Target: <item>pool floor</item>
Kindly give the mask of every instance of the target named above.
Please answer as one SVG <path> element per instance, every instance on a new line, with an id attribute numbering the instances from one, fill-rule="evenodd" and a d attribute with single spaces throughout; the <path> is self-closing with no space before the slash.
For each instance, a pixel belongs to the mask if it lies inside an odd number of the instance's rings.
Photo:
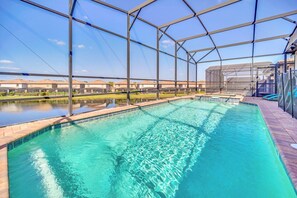
<path id="1" fill-rule="evenodd" d="M 249 105 L 235 105 L 223 103 L 206 102 L 195 100 L 181 100 L 118 115 L 104 119 L 87 122 L 52 130 L 37 137 L 13 149 L 8 153 L 9 163 L 10 197 L 139 197 L 289 197 L 296 197 L 294 189 L 276 152 L 258 107 Z"/>

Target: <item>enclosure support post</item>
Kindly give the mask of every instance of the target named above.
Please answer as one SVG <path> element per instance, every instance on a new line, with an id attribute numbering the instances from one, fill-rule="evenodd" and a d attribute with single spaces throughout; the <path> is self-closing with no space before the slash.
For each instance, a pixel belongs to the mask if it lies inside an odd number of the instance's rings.
<path id="1" fill-rule="evenodd" d="M 291 104 L 292 118 L 294 118 L 294 100 L 293 85 L 293 81 L 292 70 L 291 67 L 289 71 L 290 73 L 290 77 L 289 81 L 290 85 L 290 89 L 291 95 L 290 93 L 291 99 Z"/>
<path id="2" fill-rule="evenodd" d="M 277 91 L 278 88 L 277 87 L 278 80 L 277 82 L 278 75 L 278 71 L 277 73 L 278 69 L 278 64 L 279 63 L 275 64 L 275 68 L 273 69 L 275 69 L 274 74 L 275 79 L 274 80 L 275 85 L 275 89 L 274 93 L 277 94 L 278 89 Z"/>
<path id="3" fill-rule="evenodd" d="M 294 75 L 296 73 L 297 65 L 297 51 L 295 51 L 294 56 Z"/>
<path id="4" fill-rule="evenodd" d="M 72 98 L 73 94 L 72 83 L 72 10 L 73 6 L 72 4 L 72 0 L 69 0 L 69 15 L 68 32 L 68 54 L 68 85 L 69 83 L 68 90 L 68 116 L 69 116 L 73 115 L 73 111 Z"/>
<path id="5" fill-rule="evenodd" d="M 189 54 L 188 52 L 187 55 L 187 94 L 189 94 L 189 60 L 190 62 L 189 58 L 190 60 Z"/>
<path id="6" fill-rule="evenodd" d="M 222 74 L 223 76 L 222 67 L 222 60 L 220 60 L 220 67 L 219 76 L 220 74 L 219 79 L 219 92 L 221 95 L 222 91 Z"/>
<path id="7" fill-rule="evenodd" d="M 256 66 L 256 86 L 255 87 L 256 91 L 255 89 L 256 93 L 256 97 L 260 96 L 259 95 L 259 91 L 258 88 L 259 90 L 258 83 L 258 66 Z M 252 57 L 253 66 L 254 68 L 254 57 Z"/>
<path id="8" fill-rule="evenodd" d="M 196 67 L 195 76 L 195 88 L 196 94 L 198 90 L 198 85 L 197 87 L 198 81 L 197 82 L 198 77 L 197 79 L 198 73 L 198 63 L 196 63 Z"/>
<path id="9" fill-rule="evenodd" d="M 159 101 L 160 97 L 160 91 L 159 76 L 159 63 L 160 65 L 159 56 L 159 30 L 157 27 L 157 41 L 156 39 L 157 47 L 157 51 L 156 49 L 157 57 L 157 62 L 156 67 L 157 65 L 156 72 L 156 77 L 157 83 L 156 81 L 157 85 L 157 98 Z"/>
<path id="10" fill-rule="evenodd" d="M 253 81 L 253 76 L 252 67 L 253 67 L 251 63 L 250 70 L 250 86 L 251 96 L 253 96 L 253 89 L 252 85 Z"/>
<path id="11" fill-rule="evenodd" d="M 287 73 L 287 55 L 288 54 L 284 53 L 284 58 L 283 69 L 283 73 Z"/>
<path id="12" fill-rule="evenodd" d="M 131 15 L 127 14 L 127 103 L 129 106 L 130 102 L 130 28 L 131 30 L 130 23 L 130 16 Z"/>
<path id="13" fill-rule="evenodd" d="M 285 97 L 284 84 L 285 86 L 284 79 L 284 73 L 282 73 L 281 76 L 282 90 L 283 105 L 283 108 L 284 112 L 286 108 L 285 105 L 286 107 L 285 102 Z"/>
<path id="14" fill-rule="evenodd" d="M 177 96 L 177 44 L 175 41 L 175 96 Z"/>

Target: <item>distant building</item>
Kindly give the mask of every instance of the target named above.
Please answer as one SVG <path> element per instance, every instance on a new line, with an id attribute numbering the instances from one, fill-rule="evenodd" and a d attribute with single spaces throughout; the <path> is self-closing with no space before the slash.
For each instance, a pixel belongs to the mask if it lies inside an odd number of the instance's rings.
<path id="1" fill-rule="evenodd" d="M 157 82 L 155 81 L 151 81 L 146 80 L 139 82 L 137 85 L 138 90 L 147 90 L 147 91 L 152 89 L 156 89 L 157 87 Z"/>
<path id="2" fill-rule="evenodd" d="M 57 90 L 58 86 L 58 85 L 57 81 L 48 79 L 44 79 L 46 80 L 32 81 L 31 80 L 28 84 L 28 89 L 40 89 L 53 90 Z"/>
<path id="3" fill-rule="evenodd" d="M 125 79 L 124 81 L 116 82 L 114 83 L 114 87 L 115 91 L 123 91 L 121 92 L 127 91 L 127 82 Z M 130 82 L 130 89 L 133 90 L 137 89 L 137 84 L 134 82 Z"/>
<path id="4" fill-rule="evenodd" d="M 90 93 L 97 92 L 107 92 L 111 91 L 111 85 L 108 83 L 104 81 L 100 80 L 94 80 L 96 81 L 87 82 L 85 86 L 85 90 L 86 88 L 87 92 L 92 92 Z"/>
<path id="5" fill-rule="evenodd" d="M 67 80 L 52 80 L 48 79 L 35 81 L 31 80 L 15 79 L 11 80 L 4 80 L 0 81 L 0 90 L 10 92 L 10 91 L 27 92 L 33 92 L 50 91 L 55 92 L 62 91 L 67 92 L 68 90 L 69 84 Z M 89 82 L 74 80 L 73 81 L 73 90 L 80 93 L 91 92 L 105 92 L 110 88 L 109 84 L 103 81 L 97 80 Z"/>
<path id="6" fill-rule="evenodd" d="M 166 89 L 164 90 L 169 89 L 175 88 L 175 82 L 173 81 L 160 81 L 159 83 L 160 89 Z"/>
<path id="7" fill-rule="evenodd" d="M 297 69 L 296 67 L 295 69 L 295 65 L 294 58 L 290 58 L 288 59 L 287 60 L 287 71 L 291 70 L 290 69 L 294 70 Z M 277 62 L 278 67 L 279 65 L 279 71 L 282 73 L 283 72 L 284 60 L 281 60 Z"/>
<path id="8" fill-rule="evenodd" d="M 53 80 L 49 79 L 39 80 L 33 81 L 35 80 L 12 79 L 14 80 L 0 80 L 0 91 L 5 92 L 12 92 L 10 91 L 19 92 L 68 92 L 69 84 L 67 80 Z M 109 83 L 101 80 L 96 80 L 88 82 L 86 81 L 73 80 L 72 85 L 73 91 L 80 94 L 85 93 L 102 93 L 118 91 L 127 91 L 127 80 L 113 83 L 113 82 Z M 135 82 L 130 82 L 130 90 L 151 91 L 157 89 L 157 83 L 158 82 L 154 81 L 145 80 L 137 83 Z M 175 81 L 159 81 L 159 86 L 160 90 L 175 90 Z M 177 87 L 178 91 L 185 91 L 187 88 L 187 81 L 177 81 Z M 198 81 L 197 86 L 200 91 L 205 89 L 205 81 Z M 189 88 L 191 91 L 196 89 L 196 82 L 191 81 L 189 84 Z"/>
<path id="9" fill-rule="evenodd" d="M 1 88 L 5 88 L 18 89 L 26 89 L 28 87 L 28 83 L 31 81 L 20 79 L 13 79 L 11 80 L 3 80 L 0 85 Z"/>
<path id="10" fill-rule="evenodd" d="M 258 75 L 258 82 L 265 80 L 271 80 L 271 75 L 274 71 L 273 64 L 270 62 L 257 62 L 252 65 L 251 63 L 234 64 L 219 66 L 211 66 L 205 70 L 206 85 L 206 93 L 219 93 L 220 91 L 228 93 L 242 94 L 247 95 L 253 95 L 256 89 L 257 73 Z"/>

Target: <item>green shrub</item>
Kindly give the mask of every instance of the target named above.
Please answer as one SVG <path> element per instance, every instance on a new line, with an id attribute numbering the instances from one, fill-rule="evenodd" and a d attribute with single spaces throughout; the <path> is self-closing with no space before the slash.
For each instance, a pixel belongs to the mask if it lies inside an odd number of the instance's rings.
<path id="1" fill-rule="evenodd" d="M 49 94 L 46 92 L 42 92 L 41 91 L 40 96 L 47 96 Z"/>

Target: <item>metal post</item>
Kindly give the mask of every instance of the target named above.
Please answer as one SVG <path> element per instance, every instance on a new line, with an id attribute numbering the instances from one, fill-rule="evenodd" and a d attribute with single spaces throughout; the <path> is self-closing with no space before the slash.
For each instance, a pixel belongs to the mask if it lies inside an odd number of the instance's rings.
<path id="1" fill-rule="evenodd" d="M 198 89 L 197 84 L 198 86 L 198 80 L 197 82 L 198 76 L 197 78 L 198 74 L 198 63 L 196 63 L 196 70 L 195 74 L 196 72 L 195 77 L 195 89 L 197 94 Z"/>
<path id="2" fill-rule="evenodd" d="M 222 70 L 222 61 L 220 61 L 220 70 L 219 75 L 220 73 L 219 80 L 219 92 L 222 93 L 222 73 L 223 75 Z"/>
<path id="3" fill-rule="evenodd" d="M 250 68 L 250 72 L 251 80 L 250 84 L 251 96 L 253 96 L 254 89 L 253 88 L 253 82 L 254 84 L 253 75 L 253 56 L 252 58 L 252 63 Z"/>
<path id="4" fill-rule="evenodd" d="M 177 96 L 177 44 L 175 41 L 175 96 Z"/>
<path id="5" fill-rule="evenodd" d="M 284 81 L 284 73 L 282 73 L 281 76 L 282 90 L 283 105 L 283 109 L 285 112 L 286 107 L 285 109 L 285 97 L 286 99 L 285 95 L 284 86 L 285 86 Z"/>
<path id="6" fill-rule="evenodd" d="M 287 55 L 285 52 L 284 57 L 284 62 L 283 69 L 283 73 L 287 73 Z"/>
<path id="7" fill-rule="evenodd" d="M 189 53 L 187 53 L 187 94 L 189 94 Z"/>
<path id="8" fill-rule="evenodd" d="M 297 65 L 297 51 L 295 51 L 294 58 L 294 75 L 296 73 Z"/>
<path id="9" fill-rule="evenodd" d="M 156 66 L 157 66 L 156 70 L 157 86 L 157 99 L 160 99 L 160 92 L 159 77 L 159 63 L 160 65 L 159 61 L 160 63 L 159 58 L 159 30 L 157 27 L 157 41 L 156 39 L 157 43 L 157 51 L 156 49 L 157 57 L 157 62 Z"/>
<path id="10" fill-rule="evenodd" d="M 277 73 L 278 69 L 278 64 L 279 63 L 275 64 L 275 68 L 273 69 L 275 69 L 274 74 L 275 80 L 274 78 L 275 88 L 275 94 L 277 94 L 277 88 L 278 90 L 277 85 L 278 71 Z"/>
<path id="11" fill-rule="evenodd" d="M 72 36 L 72 17 L 71 13 L 72 7 L 72 0 L 69 0 L 69 17 L 68 36 L 69 37 L 68 42 L 68 48 L 69 52 L 68 61 L 68 76 L 69 74 L 68 81 L 68 85 L 69 83 L 68 90 L 68 116 L 69 116 L 73 115 L 73 111 L 72 98 L 73 94 L 72 83 L 72 43 L 73 45 Z"/>
<path id="12" fill-rule="evenodd" d="M 289 79 L 290 85 L 290 89 L 291 95 L 290 93 L 291 99 L 291 104 L 292 118 L 294 118 L 294 101 L 293 86 L 293 82 L 292 69 L 290 68 L 289 72 L 290 70 L 290 81 Z"/>
<path id="13" fill-rule="evenodd" d="M 130 102 L 130 14 L 127 14 L 127 103 L 129 106 Z"/>
<path id="14" fill-rule="evenodd" d="M 258 84 L 258 65 L 256 68 L 256 87 L 255 85 L 256 97 L 260 96 L 259 95 Z M 255 67 L 254 63 L 254 59 L 252 56 L 252 60 L 253 68 Z"/>

